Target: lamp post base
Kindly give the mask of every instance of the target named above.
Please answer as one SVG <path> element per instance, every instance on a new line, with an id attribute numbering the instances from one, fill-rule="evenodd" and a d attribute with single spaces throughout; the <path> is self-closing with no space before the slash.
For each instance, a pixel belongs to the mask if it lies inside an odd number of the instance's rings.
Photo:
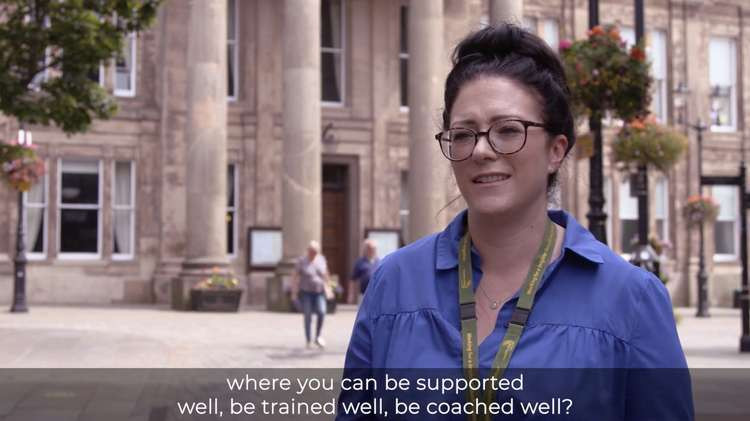
<path id="1" fill-rule="evenodd" d="M 740 352 L 742 353 L 746 353 L 750 352 L 750 335 L 742 335 L 740 339 Z"/>
<path id="2" fill-rule="evenodd" d="M 28 312 L 28 308 L 25 303 L 14 303 L 11 308 L 9 312 L 16 313 L 26 313 Z"/>

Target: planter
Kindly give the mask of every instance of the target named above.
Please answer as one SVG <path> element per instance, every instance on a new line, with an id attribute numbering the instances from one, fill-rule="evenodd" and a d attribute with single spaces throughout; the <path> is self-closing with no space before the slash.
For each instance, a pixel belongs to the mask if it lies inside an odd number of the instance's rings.
<path id="1" fill-rule="evenodd" d="M 191 289 L 190 294 L 190 309 L 196 311 L 207 311 L 234 312 L 238 311 L 243 290 L 239 289 Z"/>

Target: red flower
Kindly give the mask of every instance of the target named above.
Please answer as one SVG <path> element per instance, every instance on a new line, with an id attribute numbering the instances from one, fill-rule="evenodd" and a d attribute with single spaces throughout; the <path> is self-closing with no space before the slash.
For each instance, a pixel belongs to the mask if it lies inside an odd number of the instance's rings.
<path id="1" fill-rule="evenodd" d="M 646 57 L 645 52 L 637 46 L 633 46 L 630 51 L 630 57 L 636 60 L 640 61 L 644 61 Z"/>

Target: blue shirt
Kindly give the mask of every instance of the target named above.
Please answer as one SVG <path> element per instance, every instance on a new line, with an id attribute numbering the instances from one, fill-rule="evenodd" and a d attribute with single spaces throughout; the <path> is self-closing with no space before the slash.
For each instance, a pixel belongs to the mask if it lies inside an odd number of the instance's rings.
<path id="1" fill-rule="evenodd" d="M 352 279 L 358 280 L 360 283 L 360 290 L 363 295 L 366 290 L 373 272 L 373 271 L 379 262 L 379 258 L 374 258 L 372 262 L 366 256 L 361 256 L 356 260 L 353 271 L 352 275 Z"/>
<path id="2" fill-rule="evenodd" d="M 509 364 L 509 368 L 580 369 L 644 369 L 640 378 L 634 376 L 626 383 L 614 382 L 626 389 L 612 392 L 606 410 L 614 411 L 614 416 L 609 418 L 602 412 L 586 412 L 593 419 L 673 419 L 688 420 L 693 418 L 692 395 L 685 360 L 677 335 L 670 298 L 666 289 L 654 275 L 630 264 L 597 240 L 570 215 L 562 211 L 549 211 L 549 218 L 566 229 L 560 256 L 548 266 L 543 276 L 525 329 Z M 385 257 L 375 272 L 356 319 L 346 359 L 345 374 L 357 369 L 432 368 L 459 369 L 462 365 L 462 346 L 458 292 L 458 246 L 464 231 L 466 211 L 457 216 L 444 231 L 424 238 Z M 491 366 L 518 298 L 517 293 L 501 307 L 494 330 L 479 346 L 478 360 L 484 376 Z M 480 256 L 472 249 L 473 285 L 475 290 L 482 276 Z M 361 394 L 343 393 L 342 400 L 367 398 Z M 558 380 L 566 380 L 574 374 L 570 370 L 562 370 Z M 668 373 L 655 369 L 676 368 Z"/>

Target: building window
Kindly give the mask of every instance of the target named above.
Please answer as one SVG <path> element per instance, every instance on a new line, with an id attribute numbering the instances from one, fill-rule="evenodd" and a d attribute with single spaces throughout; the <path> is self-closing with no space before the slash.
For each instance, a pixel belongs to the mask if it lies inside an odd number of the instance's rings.
<path id="1" fill-rule="evenodd" d="M 135 233 L 135 188 L 135 178 L 134 163 L 131 161 L 116 161 L 114 165 L 113 192 L 113 259 L 132 259 L 134 255 Z"/>
<path id="2" fill-rule="evenodd" d="M 228 164 L 227 183 L 227 254 L 231 256 L 235 256 L 237 247 L 237 222 L 236 224 L 237 208 L 236 200 L 237 196 L 236 169 L 236 164 Z"/>
<path id="3" fill-rule="evenodd" d="M 652 94 L 651 111 L 658 120 L 664 124 L 667 120 L 667 47 L 667 41 L 666 32 L 661 30 L 655 30 L 650 32 L 649 45 L 647 49 L 647 53 L 651 64 L 651 74 L 653 78 Z"/>
<path id="4" fill-rule="evenodd" d="M 135 96 L 136 92 L 135 86 L 136 84 L 136 33 L 131 33 L 124 39 L 122 52 L 115 60 L 115 79 L 114 94 L 118 96 L 131 97 Z"/>
<path id="5" fill-rule="evenodd" d="M 227 0 L 227 85 L 227 95 L 229 100 L 237 100 L 238 74 L 238 51 L 237 47 L 238 19 L 237 0 Z"/>
<path id="6" fill-rule="evenodd" d="M 533 17 L 528 17 L 524 16 L 521 23 L 522 24 L 522 28 L 526 30 L 535 34 L 537 34 L 537 19 Z"/>
<path id="7" fill-rule="evenodd" d="M 603 210 L 607 213 L 606 224 L 606 230 L 607 242 L 611 245 L 613 241 L 612 226 L 613 217 L 612 194 L 612 178 L 609 176 L 604 176 L 603 181 L 603 193 L 605 202 Z"/>
<path id="8" fill-rule="evenodd" d="M 59 201 L 59 225 L 58 238 L 61 257 L 98 257 L 100 253 L 100 214 L 101 210 L 100 161 L 94 161 L 62 160 L 60 164 Z"/>
<path id="9" fill-rule="evenodd" d="M 321 0 L 321 64 L 322 100 L 324 104 L 333 105 L 342 105 L 344 101 L 345 72 L 344 65 L 344 0 Z"/>
<path id="10" fill-rule="evenodd" d="M 736 260 L 739 241 L 738 218 L 738 191 L 737 187 L 731 186 L 712 186 L 712 195 L 716 203 L 720 205 L 719 213 L 715 224 L 714 237 L 715 245 L 714 260 Z"/>
<path id="11" fill-rule="evenodd" d="M 541 20 L 540 35 L 554 51 L 558 51 L 559 41 L 559 26 L 557 20 L 545 18 Z"/>
<path id="12" fill-rule="evenodd" d="M 654 200 L 655 198 L 654 215 L 656 234 L 663 243 L 669 239 L 669 187 L 668 180 L 665 176 L 660 176 L 655 183 Z"/>
<path id="13" fill-rule="evenodd" d="M 620 225 L 620 241 L 621 253 L 626 254 L 631 254 L 636 248 L 638 240 L 638 203 L 637 198 L 630 196 L 630 184 L 628 179 L 620 181 L 620 186 L 618 194 L 619 204 L 618 208 Z"/>
<path id="14" fill-rule="evenodd" d="M 45 174 L 42 179 L 31 187 L 31 189 L 23 194 L 25 217 L 25 227 L 26 237 L 25 250 L 29 259 L 42 259 L 46 256 L 47 244 L 47 238 L 46 231 L 48 224 L 47 202 L 48 182 L 47 174 Z"/>
<path id="15" fill-rule="evenodd" d="M 400 50 L 399 54 L 400 74 L 400 105 L 402 110 L 408 108 L 408 62 L 409 58 L 408 49 L 408 6 L 402 5 L 400 8 Z"/>
<path id="16" fill-rule="evenodd" d="M 737 84 L 736 68 L 737 62 L 735 40 L 728 38 L 715 37 L 710 39 L 709 46 L 709 68 L 710 92 L 711 129 L 715 131 L 735 131 L 737 126 L 737 102 L 736 98 Z"/>
<path id="17" fill-rule="evenodd" d="M 521 24 L 522 27 L 528 31 L 537 35 L 545 41 L 553 50 L 557 51 L 559 43 L 559 26 L 556 19 L 548 18 L 523 17 Z"/>
<path id="18" fill-rule="evenodd" d="M 405 242 L 410 242 L 409 231 L 409 213 L 410 215 L 409 200 L 408 173 L 407 171 L 401 171 L 400 184 L 401 191 L 400 198 L 400 209 L 399 213 L 402 236 Z"/>

